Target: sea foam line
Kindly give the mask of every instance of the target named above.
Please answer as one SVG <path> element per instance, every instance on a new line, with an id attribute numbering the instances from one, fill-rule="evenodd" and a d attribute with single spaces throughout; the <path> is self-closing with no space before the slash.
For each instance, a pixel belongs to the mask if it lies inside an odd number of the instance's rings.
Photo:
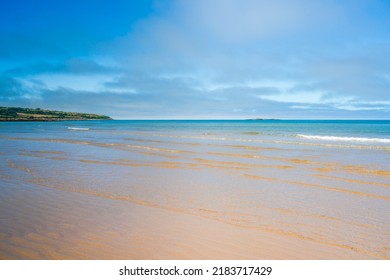
<path id="1" fill-rule="evenodd" d="M 314 140 L 338 141 L 347 142 L 354 142 L 373 143 L 390 143 L 390 139 L 386 138 L 376 138 L 356 137 L 348 137 L 330 136 L 312 135 L 298 134 L 297 137 Z"/>
<path id="2" fill-rule="evenodd" d="M 68 127 L 69 130 L 74 130 L 85 131 L 90 130 L 90 128 L 76 127 Z"/>

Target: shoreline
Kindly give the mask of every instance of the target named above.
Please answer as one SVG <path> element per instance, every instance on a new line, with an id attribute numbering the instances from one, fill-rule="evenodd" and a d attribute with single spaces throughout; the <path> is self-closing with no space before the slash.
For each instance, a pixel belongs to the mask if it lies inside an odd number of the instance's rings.
<path id="1" fill-rule="evenodd" d="M 291 133 L 296 124 L 287 127 L 288 135 L 280 135 L 287 123 L 276 125 L 263 124 L 199 123 L 195 125 L 179 123 L 141 122 L 96 122 L 92 125 L 49 124 L 2 125 L 0 144 L 0 258 L 27 259 L 390 259 L 389 229 L 390 172 L 388 144 L 376 149 L 369 142 L 366 146 L 345 144 L 330 145 L 317 140 L 296 138 Z M 387 125 L 368 126 L 370 135 Z M 307 134 L 315 134 L 319 127 L 314 123 Z M 81 130 L 77 133 L 69 133 L 69 127 Z M 337 127 L 327 132 L 337 134 Z M 339 131 L 345 132 L 345 126 L 341 125 Z M 262 130 L 268 133 L 248 133 Z"/>

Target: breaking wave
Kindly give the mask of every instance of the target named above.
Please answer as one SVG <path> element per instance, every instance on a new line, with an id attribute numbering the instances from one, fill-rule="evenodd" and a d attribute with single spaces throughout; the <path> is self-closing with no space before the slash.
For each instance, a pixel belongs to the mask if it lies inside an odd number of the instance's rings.
<path id="1" fill-rule="evenodd" d="M 376 138 L 356 137 L 348 137 L 330 136 L 312 135 L 298 134 L 297 137 L 306 139 L 317 140 L 333 141 L 344 142 L 349 142 L 370 143 L 382 143 L 384 144 L 389 143 L 390 145 L 390 139 L 386 138 Z"/>

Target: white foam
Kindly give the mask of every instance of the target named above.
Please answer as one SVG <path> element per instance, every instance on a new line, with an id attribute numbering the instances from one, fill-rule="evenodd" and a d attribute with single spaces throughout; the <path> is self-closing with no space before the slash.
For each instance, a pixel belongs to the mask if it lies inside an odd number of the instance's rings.
<path id="1" fill-rule="evenodd" d="M 390 139 L 386 138 L 376 138 L 356 137 L 347 137 L 331 136 L 311 135 L 298 134 L 297 136 L 301 138 L 315 140 L 335 141 L 342 142 L 350 142 L 371 143 L 390 143 Z"/>
<path id="2" fill-rule="evenodd" d="M 86 131 L 91 129 L 90 128 L 76 127 L 68 127 L 69 130 Z"/>

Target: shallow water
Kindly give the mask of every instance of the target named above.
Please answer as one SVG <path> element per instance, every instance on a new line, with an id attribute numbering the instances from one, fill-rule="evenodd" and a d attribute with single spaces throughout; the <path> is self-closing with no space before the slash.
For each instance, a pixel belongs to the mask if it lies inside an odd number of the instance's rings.
<path id="1" fill-rule="evenodd" d="M 0 258 L 7 259 L 116 259 L 170 259 L 215 259 L 237 258 L 245 259 L 388 259 L 390 255 L 390 121 L 79 121 L 75 122 L 27 123 L 0 123 Z"/>

